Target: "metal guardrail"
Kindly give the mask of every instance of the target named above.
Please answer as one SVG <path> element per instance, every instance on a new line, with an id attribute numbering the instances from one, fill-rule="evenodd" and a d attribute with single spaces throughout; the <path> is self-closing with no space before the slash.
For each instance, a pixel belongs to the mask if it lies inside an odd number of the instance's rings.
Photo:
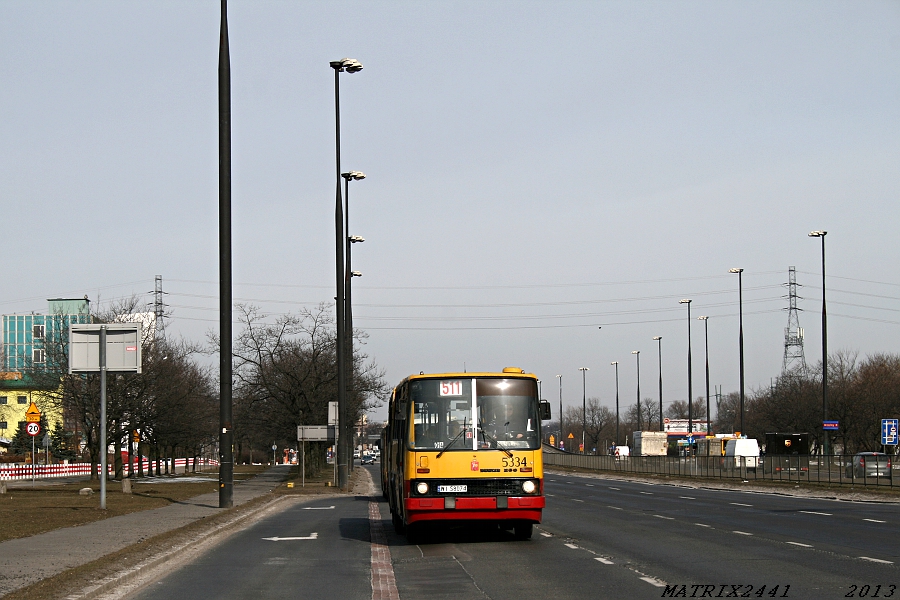
<path id="1" fill-rule="evenodd" d="M 607 455 L 584 455 L 544 450 L 542 463 L 546 466 L 574 467 L 609 472 L 723 479 L 797 482 L 893 488 L 893 476 L 867 477 L 847 476 L 847 465 L 851 463 L 852 456 L 833 455 L 824 457 L 818 456 L 786 456 L 742 457 L 695 456 L 687 457 L 653 456 L 632 456 L 618 457 Z"/>

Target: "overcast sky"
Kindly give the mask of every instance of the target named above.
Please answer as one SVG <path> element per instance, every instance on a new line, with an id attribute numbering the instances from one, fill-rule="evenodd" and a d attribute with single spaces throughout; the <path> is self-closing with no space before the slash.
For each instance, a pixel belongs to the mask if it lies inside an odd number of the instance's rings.
<path id="1" fill-rule="evenodd" d="M 334 293 L 334 75 L 328 61 L 352 56 L 365 64 L 362 73 L 341 75 L 342 169 L 365 171 L 367 179 L 350 184 L 350 233 L 367 239 L 354 247 L 354 324 L 369 335 L 365 348 L 393 385 L 410 373 L 521 367 L 541 377 L 544 397 L 557 401 L 560 373 L 565 403 L 581 405 L 581 367 L 586 367 L 586 394 L 615 404 L 614 360 L 618 360 L 622 404 L 636 399 L 636 349 L 641 351 L 641 396 L 657 398 L 659 335 L 666 402 L 687 397 L 688 312 L 679 299 L 692 298 L 693 396 L 704 396 L 704 329 L 697 316 L 708 315 L 711 384 L 726 393 L 738 390 L 738 278 L 727 270 L 742 267 L 747 391 L 777 378 L 783 359 L 788 268 L 796 266 L 807 362 L 821 361 L 821 244 L 807 233 L 826 229 L 829 350 L 896 354 L 900 335 L 900 208 L 900 3 L 892 1 L 804 2 L 305 2 L 232 0 L 228 9 L 232 64 L 234 297 L 275 315 L 332 300 Z M 0 313 L 46 312 L 46 298 L 87 296 L 102 303 L 136 294 L 151 302 L 155 274 L 163 277 L 171 334 L 199 341 L 218 326 L 218 202 L 217 105 L 218 1 L 52 2 L 8 0 L 0 3 L 0 202 L 5 243 Z"/>

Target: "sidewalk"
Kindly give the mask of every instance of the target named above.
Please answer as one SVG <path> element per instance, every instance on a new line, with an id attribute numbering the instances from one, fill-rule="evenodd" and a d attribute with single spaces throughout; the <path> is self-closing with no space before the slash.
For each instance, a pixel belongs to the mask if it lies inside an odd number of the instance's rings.
<path id="1" fill-rule="evenodd" d="M 85 564 L 154 536 L 174 530 L 196 521 L 223 512 L 218 507 L 218 492 L 212 492 L 160 508 L 110 518 L 75 527 L 60 529 L 30 537 L 11 540 L 0 543 L 0 596 L 65 571 Z M 287 476 L 290 466 L 283 465 L 273 467 L 251 479 L 234 484 L 233 503 L 237 506 L 264 495 L 279 485 Z"/>

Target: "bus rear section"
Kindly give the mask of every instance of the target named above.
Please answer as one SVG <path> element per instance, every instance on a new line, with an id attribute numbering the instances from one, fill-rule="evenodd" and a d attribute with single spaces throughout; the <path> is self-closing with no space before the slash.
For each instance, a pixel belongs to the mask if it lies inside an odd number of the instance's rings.
<path id="1" fill-rule="evenodd" d="M 549 418 L 549 404 L 539 404 L 536 377 L 509 367 L 500 373 L 420 375 L 408 378 L 397 387 L 391 402 L 389 426 L 393 454 L 388 467 L 388 492 L 393 522 L 398 531 L 413 537 L 425 522 L 493 522 L 514 531 L 517 538 L 530 538 L 534 524 L 540 523 L 544 506 L 542 457 L 540 426 L 542 418 Z"/>

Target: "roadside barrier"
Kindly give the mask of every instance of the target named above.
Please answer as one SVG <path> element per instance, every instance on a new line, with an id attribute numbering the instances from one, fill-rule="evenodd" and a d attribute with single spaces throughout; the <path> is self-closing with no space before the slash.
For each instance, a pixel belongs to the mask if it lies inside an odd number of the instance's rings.
<path id="1" fill-rule="evenodd" d="M 91 475 L 91 463 L 70 463 L 68 464 L 35 465 L 29 464 L 0 464 L 0 481 L 7 481 L 31 479 L 41 479 Z M 174 460 L 174 468 L 191 468 L 193 464 L 193 459 L 178 458 Z M 209 459 L 198 459 L 197 467 L 218 467 L 218 461 Z M 144 458 L 143 463 L 144 472 L 149 471 L 150 461 Z M 115 466 L 111 464 L 107 468 L 110 476 L 115 476 Z M 138 463 L 134 460 L 134 470 L 138 471 Z M 171 459 L 169 459 L 169 468 L 173 468 Z M 161 465 L 165 465 L 165 460 L 161 460 Z"/>

